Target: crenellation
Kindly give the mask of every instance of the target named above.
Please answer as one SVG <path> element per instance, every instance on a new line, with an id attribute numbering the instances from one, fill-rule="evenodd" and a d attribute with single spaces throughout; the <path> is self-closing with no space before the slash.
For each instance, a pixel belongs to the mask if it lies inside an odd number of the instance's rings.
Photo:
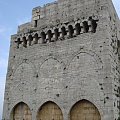
<path id="1" fill-rule="evenodd" d="M 22 32 L 27 33 L 28 33 L 32 26 L 31 22 L 30 22 L 23 24 L 19 26 L 18 25 L 18 29 L 17 33 L 24 33 Z"/>
<path id="2" fill-rule="evenodd" d="M 118 18 L 112 4 L 112 0 L 57 0 L 59 1 L 47 4 L 42 7 L 38 6 L 32 10 L 32 21 L 19 26 L 17 34 L 11 36 L 10 54 L 9 58 L 8 69 L 6 80 L 5 98 L 3 114 L 3 120 L 14 120 L 18 119 L 39 120 L 76 120 L 80 119 L 84 120 L 88 119 L 93 120 L 119 120 L 120 104 L 120 64 L 119 66 L 120 58 L 120 37 L 118 23 Z M 87 107 L 83 107 L 84 104 Z"/>
<path id="3" fill-rule="evenodd" d="M 47 4 L 42 7 L 37 7 L 33 9 L 32 14 L 32 20 L 33 22 L 41 19 L 42 19 L 46 20 L 50 17 L 54 19 L 57 15 L 58 11 L 57 7 L 58 9 L 57 4 L 59 3 L 56 2 L 51 3 Z"/>
<path id="4" fill-rule="evenodd" d="M 96 15 L 94 16 L 98 15 L 94 13 L 93 15 L 92 11 L 95 10 L 95 6 L 97 6 L 97 9 L 100 3 L 95 3 L 95 1 L 93 0 L 88 2 L 90 3 L 88 5 L 87 2 L 83 3 L 85 2 L 81 3 L 80 1 L 73 1 L 65 0 L 67 1 L 62 1 L 54 2 L 50 4 L 45 5 L 42 7 L 40 7 L 34 8 L 32 14 L 33 12 L 32 20 L 34 28 L 35 27 L 39 27 L 44 24 L 42 23 L 43 19 L 46 25 L 53 24 L 57 24 L 57 22 L 61 22 L 62 23 L 70 21 L 75 19 L 88 17 L 91 13 L 92 16 Z M 35 23 L 36 22 L 40 23 L 38 25 L 40 26 L 36 26 Z M 86 11 L 86 13 L 83 12 Z M 92 9 L 94 10 L 91 10 Z"/>
<path id="5" fill-rule="evenodd" d="M 44 30 L 38 31 L 40 32 L 40 36 L 36 39 L 38 40 L 34 40 L 37 41 L 32 43 L 37 44 L 39 40 L 42 39 L 42 40 L 43 41 L 38 43 L 42 43 L 55 42 L 55 41 L 65 39 L 66 34 L 68 37 L 66 38 L 70 38 L 75 37 L 78 35 L 90 32 L 95 33 L 97 28 L 97 24 L 98 20 L 95 20 L 91 18 L 93 17 L 89 17 L 87 20 L 86 22 L 86 20 L 82 20 L 82 21 L 80 24 L 78 21 L 70 23 L 65 24 L 60 26 L 59 24 L 59 27 L 61 28 L 56 27 L 50 28 L 49 27 Z M 23 46 L 26 47 L 30 45 L 31 47 L 31 43 L 33 39 L 31 40 L 29 40 L 29 36 L 26 40 L 26 37 L 30 35 L 26 34 L 22 36 L 25 36 L 21 38 L 18 38 L 18 40 L 16 40 L 17 44 L 17 46 L 23 42 Z M 33 34 L 32 38 L 36 38 Z M 20 47 L 16 47 L 18 48 Z M 21 42 L 20 40 L 21 39 Z"/>

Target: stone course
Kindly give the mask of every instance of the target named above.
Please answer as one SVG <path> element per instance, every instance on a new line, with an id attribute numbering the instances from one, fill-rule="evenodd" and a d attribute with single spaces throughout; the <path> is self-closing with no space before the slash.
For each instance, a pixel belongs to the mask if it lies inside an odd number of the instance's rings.
<path id="1" fill-rule="evenodd" d="M 14 108 L 18 103 L 22 102 L 26 103 L 29 107 L 31 111 L 32 115 L 32 120 L 36 120 L 36 117 L 39 109 L 44 103 L 48 101 L 52 101 L 58 105 L 62 111 L 64 120 L 68 120 L 70 111 L 73 105 L 77 102 L 84 99 L 89 101 L 95 105 L 100 113 L 101 117 L 101 120 L 118 120 L 120 112 L 120 69 L 119 65 L 120 55 L 120 34 L 119 19 L 116 13 L 111 0 L 57 0 L 59 1 L 47 4 L 42 7 L 37 7 L 32 10 L 32 21 L 19 26 L 17 34 L 11 36 L 11 41 L 9 58 L 8 69 L 6 80 L 6 84 L 5 93 L 3 115 L 3 120 L 12 120 L 11 114 L 12 114 Z"/>

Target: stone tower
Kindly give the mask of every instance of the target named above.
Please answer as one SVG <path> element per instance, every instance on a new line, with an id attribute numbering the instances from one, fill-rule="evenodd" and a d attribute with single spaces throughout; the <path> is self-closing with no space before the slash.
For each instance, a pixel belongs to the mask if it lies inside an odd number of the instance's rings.
<path id="1" fill-rule="evenodd" d="M 119 19 L 116 13 L 111 0 L 58 0 L 58 1 L 39 7 L 34 8 L 32 12 L 32 18 L 31 22 L 19 26 L 18 29 L 17 34 L 11 36 L 11 40 L 9 60 L 5 92 L 3 115 L 3 120 L 120 120 L 120 66 L 120 44 Z"/>

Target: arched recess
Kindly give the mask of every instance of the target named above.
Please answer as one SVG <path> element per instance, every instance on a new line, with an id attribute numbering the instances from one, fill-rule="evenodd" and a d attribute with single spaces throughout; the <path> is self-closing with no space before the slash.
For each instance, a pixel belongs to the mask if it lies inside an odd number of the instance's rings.
<path id="1" fill-rule="evenodd" d="M 52 56 L 53 57 L 48 57 L 48 58 L 43 60 L 43 62 L 41 62 L 39 69 L 39 74 L 40 78 L 41 78 L 39 82 L 40 82 L 38 88 L 40 92 L 41 92 L 44 88 L 46 92 L 49 91 L 55 90 L 55 92 L 53 93 L 59 94 L 60 92 L 63 88 L 62 89 L 63 85 L 63 81 L 62 76 L 63 74 L 64 64 L 60 59 L 60 61 Z"/>
<path id="2" fill-rule="evenodd" d="M 79 101 L 75 104 L 73 106 L 70 111 L 70 120 L 80 120 L 78 119 L 83 120 L 101 120 L 101 116 L 100 113 L 97 108 L 94 104 L 87 100 L 82 100 L 80 101 Z"/>
<path id="3" fill-rule="evenodd" d="M 33 39 L 32 35 L 30 35 L 28 36 L 29 46 L 31 46 L 31 44 L 33 40 Z"/>
<path id="4" fill-rule="evenodd" d="M 30 82 L 31 77 L 35 76 L 34 75 L 34 71 L 31 65 L 27 63 L 24 63 L 20 64 L 14 72 L 13 78 L 15 81 L 18 80 L 29 80 Z"/>
<path id="5" fill-rule="evenodd" d="M 72 61 L 77 57 L 77 59 L 79 55 L 82 54 L 86 54 L 94 58 L 94 60 L 97 66 L 96 67 L 100 69 L 102 69 L 103 65 L 103 63 L 100 57 L 94 52 L 85 48 L 82 48 L 82 49 L 78 51 L 71 56 L 71 58 L 69 58 L 69 61 L 66 67 L 68 70 L 69 68 L 69 67 Z M 79 56 L 79 58 L 80 58 L 80 57 Z"/>
<path id="6" fill-rule="evenodd" d="M 40 109 L 38 111 L 37 116 L 37 120 L 63 120 L 63 115 L 61 110 L 57 104 L 53 102 L 49 101 L 45 103 L 40 107 Z"/>
<path id="7" fill-rule="evenodd" d="M 96 60 L 93 55 L 87 52 L 85 52 L 81 51 L 80 53 L 76 54 L 73 56 L 72 57 L 69 63 L 68 64 L 67 68 L 69 73 L 70 72 L 73 74 L 77 74 L 78 72 L 79 75 L 83 73 L 84 71 L 84 74 L 90 73 L 91 75 L 91 69 L 92 71 L 93 72 L 99 72 L 97 70 L 98 68 Z M 92 73 L 94 74 L 96 73 L 94 73 Z"/>
<path id="8" fill-rule="evenodd" d="M 39 70 L 40 76 L 43 75 L 41 76 L 48 77 L 46 76 L 50 77 L 54 76 L 54 77 L 62 74 L 64 66 L 65 66 L 63 62 L 60 60 L 59 60 L 53 56 L 51 56 L 43 60 L 41 64 L 40 65 Z M 45 76 L 44 75 L 44 71 L 46 71 Z M 47 73 L 48 71 L 48 75 Z M 54 74 L 55 73 L 57 74 Z"/>
<path id="9" fill-rule="evenodd" d="M 79 35 L 81 31 L 80 23 L 76 23 L 78 24 L 75 24 L 76 35 Z"/>
<path id="10" fill-rule="evenodd" d="M 57 41 L 60 34 L 59 35 L 59 30 L 60 29 L 56 28 L 54 30 L 55 37 L 55 41 Z"/>
<path id="11" fill-rule="evenodd" d="M 48 30 L 47 33 L 49 42 L 53 42 L 51 40 L 53 36 L 53 34 L 51 30 Z"/>
<path id="12" fill-rule="evenodd" d="M 11 77 L 12 78 L 11 83 L 10 89 L 11 99 L 16 99 L 16 100 L 20 99 L 25 96 L 27 97 L 31 97 L 32 94 L 34 94 L 33 88 L 34 89 L 36 85 L 36 84 L 34 80 L 35 79 L 34 75 L 35 77 L 36 73 L 34 70 L 35 69 L 34 66 L 28 63 L 26 62 L 28 61 L 21 63 L 14 69 L 13 74 Z"/>
<path id="13" fill-rule="evenodd" d="M 27 40 L 25 36 L 21 39 L 23 39 L 23 46 L 26 47 L 27 47 Z"/>
<path id="14" fill-rule="evenodd" d="M 99 84 L 103 81 L 103 78 L 98 76 L 102 74 L 102 67 L 103 65 L 101 60 L 98 55 L 93 52 L 83 49 L 72 56 L 68 64 L 66 69 L 68 76 L 69 79 L 67 80 L 69 88 L 70 90 L 71 88 L 70 95 L 71 97 L 72 95 L 75 101 L 77 99 L 75 98 L 81 99 L 81 95 L 83 100 L 83 96 L 87 96 L 87 99 L 91 99 L 89 98 L 93 97 L 91 98 L 98 102 L 97 103 L 97 104 L 101 105 L 101 99 L 104 99 L 103 97 L 104 95 L 103 91 L 101 89 Z M 98 99 L 99 97 L 100 99 Z"/>
<path id="15" fill-rule="evenodd" d="M 35 66 L 33 60 L 32 62 L 27 59 L 24 59 L 20 60 L 22 59 L 17 59 L 17 61 L 14 66 L 12 74 L 13 77 L 14 75 L 17 71 L 20 66 L 25 66 L 22 64 L 24 64 L 28 65 L 31 69 L 28 70 L 31 70 L 32 69 L 32 72 L 35 76 L 37 73 L 37 69 L 36 71 L 37 68 Z"/>
<path id="16" fill-rule="evenodd" d="M 19 48 L 19 46 L 22 42 L 20 38 L 17 38 L 17 41 L 14 42 L 18 45 L 15 47 Z"/>
<path id="17" fill-rule="evenodd" d="M 47 41 L 46 40 L 46 36 L 45 32 L 41 32 L 41 34 L 40 34 L 42 39 L 42 43 L 46 43 Z"/>
<path id="18" fill-rule="evenodd" d="M 38 33 L 35 33 L 34 37 L 35 39 L 34 40 L 34 44 L 38 44 L 39 36 L 38 38 Z"/>
<path id="19" fill-rule="evenodd" d="M 21 102 L 16 105 L 15 106 L 12 111 L 11 114 L 11 120 L 32 120 L 32 114 L 30 109 L 27 104 L 23 103 L 25 102 Z"/>
<path id="20" fill-rule="evenodd" d="M 83 29 L 86 34 L 89 30 L 88 22 L 86 21 L 84 21 L 83 24 Z"/>
<path id="21" fill-rule="evenodd" d="M 63 38 L 66 34 L 67 36 L 67 32 L 65 27 L 63 26 L 61 29 L 62 36 Z"/>
<path id="22" fill-rule="evenodd" d="M 69 25 L 68 27 L 69 37 L 72 38 L 74 33 L 74 29 L 72 25 Z"/>

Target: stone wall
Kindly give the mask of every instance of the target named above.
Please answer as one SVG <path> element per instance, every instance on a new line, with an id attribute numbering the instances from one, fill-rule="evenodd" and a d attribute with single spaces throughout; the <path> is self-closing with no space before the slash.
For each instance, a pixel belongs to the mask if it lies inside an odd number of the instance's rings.
<path id="1" fill-rule="evenodd" d="M 32 26 L 29 28 L 24 26 L 19 29 L 17 34 L 11 37 L 11 41 L 9 61 L 6 85 L 4 105 L 3 120 L 9 120 L 13 110 L 16 104 L 23 102 L 27 104 L 30 108 L 32 115 L 32 119 L 35 120 L 38 113 L 39 108 L 47 101 L 51 101 L 57 104 L 60 108 L 63 114 L 63 119 L 68 120 L 70 117 L 70 111 L 73 105 L 77 102 L 81 100 L 87 100 L 94 104 L 100 113 L 101 117 L 101 120 L 117 120 L 119 113 L 119 107 L 120 103 L 119 96 L 120 95 L 119 90 L 120 87 L 119 82 L 119 44 L 118 23 L 118 19 L 115 12 L 110 0 L 97 1 L 93 0 L 80 1 L 76 0 L 58 0 L 60 1 L 48 4 L 43 7 L 38 7 L 33 9 L 33 18 L 29 25 L 34 23 L 38 26 Z"/>

